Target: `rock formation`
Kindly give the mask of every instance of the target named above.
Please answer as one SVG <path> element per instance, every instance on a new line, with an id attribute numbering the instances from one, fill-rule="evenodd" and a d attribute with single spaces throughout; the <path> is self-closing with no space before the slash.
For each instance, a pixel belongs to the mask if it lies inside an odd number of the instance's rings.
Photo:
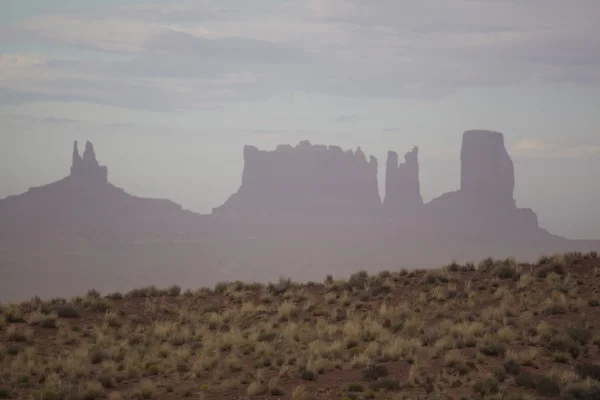
<path id="1" fill-rule="evenodd" d="M 468 197 L 487 204 L 492 204 L 503 207 L 515 207 L 514 192 L 515 179 L 513 163 L 505 147 L 503 134 L 499 132 L 479 130 L 464 131 L 461 152 L 461 192 Z"/>
<path id="2" fill-rule="evenodd" d="M 76 233 L 81 236 L 92 233 L 102 232 L 111 238 L 127 234 L 134 231 L 140 234 L 153 235 L 159 232 L 183 230 L 188 224 L 185 220 L 193 220 L 194 213 L 183 210 L 179 204 L 163 199 L 142 198 L 130 195 L 121 188 L 116 187 L 107 181 L 107 167 L 99 165 L 91 142 L 87 142 L 82 158 L 79 153 L 76 141 L 73 147 L 71 171 L 69 176 L 43 186 L 30 188 L 27 192 L 0 200 L 0 220 L 26 234 L 39 233 L 43 231 L 70 235 Z"/>
<path id="3" fill-rule="evenodd" d="M 413 150 L 405 154 L 404 159 L 404 163 L 398 164 L 398 153 L 391 151 L 388 152 L 386 171 L 385 195 L 384 206 L 388 215 L 406 214 L 408 212 L 413 212 L 418 208 L 423 205 L 423 200 L 420 191 L 418 154 L 418 147 L 414 147 Z"/>
<path id="4" fill-rule="evenodd" d="M 100 166 L 96 158 L 94 148 L 92 143 L 88 141 L 86 143 L 84 152 L 82 158 L 79 154 L 78 145 L 77 141 L 74 142 L 71 171 L 71 177 L 78 179 L 82 179 L 101 182 L 107 182 L 107 166 Z"/>
<path id="5" fill-rule="evenodd" d="M 282 275 L 298 280 L 323 280 L 326 274 L 345 277 L 362 269 L 372 272 L 400 267 L 430 267 L 455 260 L 462 263 L 490 256 L 533 259 L 552 252 L 600 250 L 600 241 L 571 241 L 552 235 L 538 227 L 536 214 L 530 210 L 517 208 L 513 199 L 514 171 L 501 134 L 487 131 L 468 131 L 463 135 L 461 188 L 423 205 L 419 191 L 417 148 L 408 153 L 403 164 L 398 165 L 398 155 L 390 153 L 387 161 L 386 206 L 397 207 L 393 217 L 378 218 L 382 207 L 377 188 L 377 159 L 367 157 L 362 150 L 345 151 L 335 146 L 316 146 L 304 141 L 295 147 L 283 145 L 272 151 L 262 151 L 249 145 L 244 148 L 245 165 L 240 189 L 210 216 L 199 216 L 168 200 L 146 199 L 133 196 L 107 182 L 107 169 L 98 164 L 90 142 L 81 158 L 75 142 L 71 174 L 55 182 L 0 200 L 0 301 L 13 298 L 21 301 L 36 295 L 52 297 L 79 295 L 72 290 L 94 287 L 107 292 L 166 282 L 212 285 L 220 281 L 276 279 Z"/>
<path id="6" fill-rule="evenodd" d="M 244 167 L 241 187 L 238 192 L 229 198 L 223 206 L 213 209 L 216 215 L 232 215 L 252 217 L 261 217 L 284 213 L 288 215 L 335 215 L 356 216 L 362 213 L 376 212 L 380 207 L 381 203 L 378 191 L 377 174 L 378 164 L 375 157 L 370 157 L 368 161 L 363 151 L 359 148 L 354 152 L 350 150 L 344 152 L 339 146 L 312 145 L 309 141 L 302 141 L 295 147 L 280 144 L 274 151 L 262 151 L 252 146 L 244 146 Z"/>
<path id="7" fill-rule="evenodd" d="M 514 188 L 515 180 L 513 163 L 505 147 L 502 133 L 484 130 L 471 130 L 464 132 L 461 151 L 461 188 L 457 191 L 443 194 L 426 205 L 424 214 L 428 220 L 428 225 L 478 235 L 493 233 L 518 235 L 525 232 L 531 232 L 539 229 L 537 217 L 531 209 L 518 209 L 514 197 Z"/>

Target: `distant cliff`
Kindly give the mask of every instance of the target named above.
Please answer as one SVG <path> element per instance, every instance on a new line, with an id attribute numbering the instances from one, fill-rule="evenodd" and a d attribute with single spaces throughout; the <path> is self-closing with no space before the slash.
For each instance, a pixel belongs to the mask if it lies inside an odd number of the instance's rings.
<path id="1" fill-rule="evenodd" d="M 313 145 L 305 141 L 296 146 L 280 145 L 273 151 L 262 151 L 252 146 L 244 147 L 244 167 L 240 189 L 221 206 L 214 209 L 213 216 L 226 216 L 234 218 L 275 219 L 281 216 L 332 217 L 344 220 L 366 219 L 374 221 L 382 218 L 399 223 L 405 231 L 455 232 L 464 235 L 528 235 L 540 233 L 536 214 L 531 209 L 518 209 L 514 197 L 515 176 L 513 163 L 505 147 L 503 133 L 485 130 L 470 130 L 463 133 L 461 153 L 461 186 L 459 190 L 444 194 L 424 205 L 420 189 L 418 147 L 404 155 L 404 162 L 399 163 L 397 152 L 390 151 L 387 158 L 385 180 L 385 200 L 381 202 L 377 186 L 377 160 L 372 156 L 368 162 L 360 147 L 356 152 L 344 151 L 338 147 Z"/>
<path id="2" fill-rule="evenodd" d="M 388 152 L 386 168 L 385 195 L 384 206 L 386 214 L 393 217 L 404 216 L 418 212 L 423 204 L 420 188 L 419 172 L 418 147 L 414 147 L 413 150 L 405 154 L 404 159 L 404 163 L 398 163 L 398 156 L 396 152 L 392 151 Z"/>
<path id="3" fill-rule="evenodd" d="M 372 272 L 403 267 L 424 268 L 452 261 L 465 262 L 489 257 L 533 260 L 541 255 L 555 252 L 600 250 L 600 241 L 573 241 L 553 235 L 538 226 L 537 216 L 531 209 L 518 209 L 514 196 L 515 177 L 513 164 L 505 148 L 503 134 L 491 131 L 464 131 L 461 154 L 461 187 L 424 204 L 420 191 L 418 148 L 412 148 L 399 163 L 397 152 L 389 152 L 386 164 L 385 198 L 382 202 L 377 189 L 377 159 L 366 156 L 360 148 L 354 151 L 302 142 L 296 146 L 281 145 L 272 151 L 262 151 L 252 146 L 244 147 L 244 166 L 240 189 L 210 215 L 198 215 L 169 200 L 139 198 L 108 182 L 108 168 L 98 162 L 93 145 L 87 142 L 82 156 L 74 143 L 70 175 L 55 182 L 0 200 L 0 299 L 25 299 L 35 295 L 50 297 L 84 294 L 91 286 L 106 291 L 127 290 L 144 285 L 186 284 L 193 287 L 229 280 L 272 280 L 284 276 L 300 280 L 321 280 L 328 274 L 347 276 L 362 269 Z"/>
<path id="4" fill-rule="evenodd" d="M 281 215 L 327 216 L 334 215 L 349 216 L 376 212 L 381 204 L 378 190 L 377 175 L 378 163 L 375 157 L 367 158 L 361 149 L 344 151 L 336 146 L 313 145 L 307 141 L 302 141 L 297 146 L 279 145 L 275 151 L 262 151 L 252 146 L 245 146 L 244 151 L 244 167 L 241 186 L 223 205 L 214 209 L 213 214 L 217 216 L 254 217 L 269 217 Z"/>
<path id="5" fill-rule="evenodd" d="M 458 191 L 446 193 L 426 204 L 422 213 L 428 226 L 435 226 L 445 230 L 452 230 L 458 233 L 479 236 L 483 235 L 530 236 L 540 233 L 537 216 L 532 210 L 517 208 L 514 193 L 515 180 L 513 163 L 505 147 L 503 135 L 499 132 L 484 130 L 472 130 L 464 132 L 461 150 L 461 186 Z"/>
<path id="6" fill-rule="evenodd" d="M 69 175 L 57 181 L 43 186 L 31 188 L 25 193 L 0 200 L 0 237 L 15 237 L 22 234 L 35 236 L 50 233 L 58 236 L 99 237 L 129 237 L 143 234 L 153 236 L 164 234 L 173 234 L 184 227 L 189 227 L 196 214 L 183 210 L 181 206 L 169 200 L 141 198 L 131 195 L 107 181 L 108 168 L 98 163 L 92 143 L 87 141 L 83 157 L 79 155 L 77 142 L 74 142 L 72 163 Z"/>

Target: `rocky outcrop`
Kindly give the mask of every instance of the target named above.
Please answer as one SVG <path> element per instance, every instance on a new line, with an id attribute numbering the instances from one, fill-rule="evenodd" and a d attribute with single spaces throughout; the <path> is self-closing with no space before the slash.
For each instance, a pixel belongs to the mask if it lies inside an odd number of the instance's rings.
<path id="1" fill-rule="evenodd" d="M 102 182 L 107 182 L 107 166 L 100 166 L 96 158 L 94 148 L 92 143 L 87 140 L 82 158 L 79 153 L 77 140 L 74 143 L 72 161 L 71 172 L 70 176 L 74 178 Z"/>
<path id="2" fill-rule="evenodd" d="M 487 234 L 510 235 L 523 235 L 531 233 L 539 229 L 537 217 L 533 210 L 517 208 L 514 197 L 514 188 L 515 180 L 513 163 L 505 147 L 502 133 L 484 130 L 472 130 L 464 132 L 461 151 L 461 188 L 457 191 L 443 194 L 426 205 L 424 214 L 428 226 L 478 236 Z"/>
<path id="3" fill-rule="evenodd" d="M 368 159 L 361 149 L 344 151 L 338 146 L 313 145 L 308 141 L 302 141 L 297 146 L 281 145 L 273 151 L 262 151 L 253 146 L 244 146 L 244 170 L 240 189 L 220 207 L 214 209 L 214 214 L 255 217 L 270 216 L 279 213 L 290 215 L 357 215 L 363 213 L 375 212 L 380 208 L 381 202 L 378 191 L 377 174 L 378 164 L 375 156 Z"/>
<path id="4" fill-rule="evenodd" d="M 79 153 L 76 141 L 73 147 L 71 171 L 69 176 L 43 186 L 30 188 L 27 192 L 0 200 L 0 218 L 3 222 L 3 228 L 11 227 L 13 233 L 18 232 L 29 238 L 47 231 L 58 236 L 62 235 L 82 237 L 99 234 L 114 238 L 128 235 L 132 232 L 141 235 L 150 236 L 166 232 L 173 233 L 190 229 L 188 221 L 194 221 L 196 215 L 183 209 L 180 205 L 165 199 L 142 198 L 130 195 L 121 188 L 116 187 L 107 181 L 107 168 L 98 164 L 92 143 L 87 142 L 82 157 Z"/>
<path id="5" fill-rule="evenodd" d="M 503 133 L 485 130 L 470 130 L 464 132 L 461 151 L 461 191 L 466 196 L 480 202 L 505 207 L 515 207 L 515 202 L 513 197 L 515 181 L 513 163 L 505 147 Z"/>
<path id="6" fill-rule="evenodd" d="M 394 215 L 403 214 L 414 211 L 423 205 L 423 201 L 420 190 L 418 152 L 418 147 L 414 147 L 413 150 L 405 154 L 404 159 L 404 163 L 398 163 L 398 154 L 392 151 L 388 152 L 386 168 L 386 177 L 384 206 L 388 215 Z"/>

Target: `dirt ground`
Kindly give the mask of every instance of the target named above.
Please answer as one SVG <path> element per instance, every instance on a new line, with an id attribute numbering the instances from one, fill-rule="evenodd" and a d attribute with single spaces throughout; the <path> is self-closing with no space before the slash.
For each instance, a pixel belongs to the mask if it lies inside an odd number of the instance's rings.
<path id="1" fill-rule="evenodd" d="M 38 299 L 0 306 L 0 398 L 41 399 L 327 399 L 600 399 L 600 260 L 596 253 L 572 253 L 541 258 L 535 265 L 508 260 L 483 260 L 477 265 L 449 265 L 436 270 L 390 271 L 371 276 L 361 271 L 342 281 L 329 278 L 325 282 L 300 284 L 285 280 L 269 285 L 238 282 L 216 284 L 214 288 L 182 292 L 178 286 L 161 289 L 149 287 L 122 294 L 101 294 L 93 290 L 83 297 L 45 301 Z"/>

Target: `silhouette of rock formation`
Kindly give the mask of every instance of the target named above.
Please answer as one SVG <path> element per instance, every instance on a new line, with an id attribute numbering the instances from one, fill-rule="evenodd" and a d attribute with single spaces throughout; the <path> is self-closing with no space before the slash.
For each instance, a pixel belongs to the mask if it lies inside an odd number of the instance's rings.
<path id="1" fill-rule="evenodd" d="M 475 199 L 479 202 L 502 207 L 515 207 L 515 201 L 513 197 L 515 181 L 513 163 L 505 147 L 503 134 L 499 132 L 483 130 L 471 130 L 464 132 L 461 151 L 461 192 L 470 198 Z"/>
<path id="2" fill-rule="evenodd" d="M 387 159 L 386 170 L 385 194 L 384 205 L 387 215 L 393 215 L 404 214 L 417 211 L 423 204 L 423 200 L 420 191 L 418 152 L 418 147 L 414 147 L 413 150 L 405 154 L 404 159 L 404 163 L 398 164 L 398 153 L 389 150 Z"/>
<path id="3" fill-rule="evenodd" d="M 378 191 L 377 174 L 378 164 L 376 158 L 371 156 L 368 162 L 363 151 L 359 148 L 354 152 L 350 150 L 344 152 L 339 146 L 312 145 L 309 141 L 302 141 L 295 147 L 280 144 L 274 151 L 262 151 L 253 146 L 244 146 L 244 167 L 241 188 L 220 207 L 214 209 L 213 214 L 220 215 L 254 217 L 281 215 L 304 215 L 308 216 L 321 215 L 351 215 L 379 210 L 381 203 Z"/>
<path id="4" fill-rule="evenodd" d="M 515 180 L 513 163 L 505 147 L 502 133 L 484 130 L 470 130 L 464 132 L 461 151 L 461 186 L 460 190 L 443 194 L 426 205 L 424 212 L 431 224 L 447 229 L 451 229 L 476 235 L 487 234 L 506 234 L 525 235 L 539 229 L 537 215 L 530 209 L 518 209 L 514 197 L 514 188 Z"/>
<path id="5" fill-rule="evenodd" d="M 107 175 L 108 171 L 106 166 L 100 166 L 96 158 L 94 148 L 92 142 L 86 141 L 84 153 L 82 158 L 79 154 L 77 141 L 74 142 L 72 165 L 71 168 L 71 177 L 81 179 L 91 180 L 101 182 L 107 182 Z"/>
<path id="6" fill-rule="evenodd" d="M 381 202 L 377 189 L 377 159 L 368 160 L 362 150 L 345 151 L 335 146 L 315 146 L 303 141 L 296 147 L 283 145 L 272 151 L 261 151 L 251 145 L 244 148 L 245 165 L 240 189 L 210 216 L 203 216 L 184 210 L 172 201 L 134 197 L 107 182 L 107 169 L 98 164 L 91 142 L 81 158 L 75 143 L 71 175 L 58 181 L 0 201 L 0 301 L 7 299 L 24 300 L 35 295 L 50 297 L 84 294 L 91 286 L 106 291 L 122 291 L 151 284 L 180 283 L 195 287 L 227 280 L 270 280 L 283 275 L 300 280 L 321 280 L 328 274 L 347 276 L 361 269 L 373 272 L 389 269 L 438 266 L 450 261 L 467 262 L 490 256 L 533 260 L 541 255 L 555 252 L 600 250 L 600 241 L 573 241 L 553 235 L 538 227 L 537 217 L 531 210 L 518 208 L 514 199 L 514 169 L 500 133 L 488 131 L 468 131 L 463 134 L 461 188 L 423 205 L 419 190 L 417 149 L 408 153 L 403 164 L 398 165 L 398 155 L 390 152 L 387 163 L 385 207 Z M 385 218 L 379 218 L 386 208 Z"/>
<path id="7" fill-rule="evenodd" d="M 182 210 L 181 206 L 169 200 L 142 198 L 130 195 L 107 181 L 107 167 L 98 164 L 92 143 L 88 141 L 82 158 L 79 154 L 76 141 L 74 144 L 70 175 L 55 182 L 43 186 L 31 188 L 25 193 L 0 200 L 0 218 L 3 222 L 3 228 L 30 234 L 46 232 L 69 235 L 104 235 L 108 237 L 129 234 L 133 232 L 150 234 L 151 235 L 177 231 L 188 218 L 197 214 Z"/>

